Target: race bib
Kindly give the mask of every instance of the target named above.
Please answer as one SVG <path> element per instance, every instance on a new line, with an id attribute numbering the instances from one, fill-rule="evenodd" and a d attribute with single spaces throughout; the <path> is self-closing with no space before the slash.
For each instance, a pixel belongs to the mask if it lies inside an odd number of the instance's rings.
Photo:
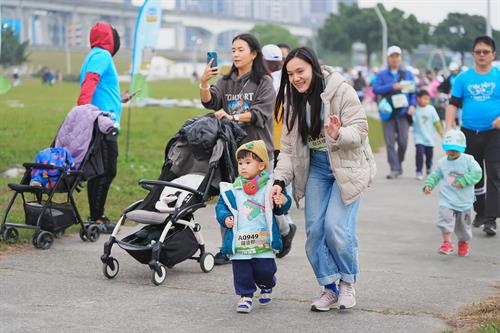
<path id="1" fill-rule="evenodd" d="M 272 252 L 269 239 L 270 239 L 270 234 L 267 229 L 263 228 L 264 229 L 248 230 L 241 230 L 237 232 L 236 239 L 236 243 L 235 252 L 239 254 L 251 255 Z"/>
<path id="2" fill-rule="evenodd" d="M 414 93 L 415 91 L 415 85 L 414 81 L 408 80 L 402 80 L 404 81 L 400 81 L 401 91 L 403 93 Z"/>
<path id="3" fill-rule="evenodd" d="M 409 106 L 408 100 L 406 95 L 404 94 L 396 94 L 392 96 L 391 95 L 392 104 L 395 109 L 399 109 L 404 108 Z"/>
<path id="4" fill-rule="evenodd" d="M 309 149 L 315 150 L 318 151 L 328 151 L 326 140 L 326 138 L 323 132 L 319 135 L 319 137 L 315 139 L 314 139 L 310 136 L 308 137 L 308 141 L 307 139 Z"/>

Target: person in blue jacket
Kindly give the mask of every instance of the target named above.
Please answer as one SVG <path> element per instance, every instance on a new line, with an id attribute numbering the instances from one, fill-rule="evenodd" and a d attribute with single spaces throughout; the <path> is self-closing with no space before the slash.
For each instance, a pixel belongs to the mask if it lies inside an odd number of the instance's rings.
<path id="1" fill-rule="evenodd" d="M 111 233 L 115 226 L 105 214 L 105 206 L 109 190 L 117 172 L 118 146 L 117 140 L 119 132 L 122 104 L 130 100 L 131 96 L 126 92 L 120 93 L 118 74 L 113 59 L 120 47 L 120 37 L 116 29 L 109 24 L 100 22 L 92 27 L 89 35 L 91 50 L 85 59 L 80 72 L 80 93 L 77 101 L 77 105 L 91 104 L 108 113 L 114 122 L 114 129 L 106 136 L 101 144 L 105 173 L 88 181 L 88 197 L 90 212 L 89 223 L 97 223 L 103 233 Z"/>
<path id="2" fill-rule="evenodd" d="M 390 46 L 387 52 L 388 58 L 388 67 L 377 74 L 376 78 L 373 84 L 373 90 L 380 100 L 379 109 L 382 109 L 382 102 L 389 106 L 390 112 L 380 112 L 382 120 L 385 141 L 390 172 L 386 178 L 389 179 L 394 179 L 403 174 L 402 163 L 404 160 L 407 145 L 410 122 L 409 117 L 415 112 L 416 104 L 416 84 L 412 73 L 401 66 L 402 60 L 402 52 L 400 47 L 396 46 Z"/>
<path id="3" fill-rule="evenodd" d="M 235 293 L 241 297 L 237 305 L 237 313 L 249 313 L 252 308 L 252 299 L 257 287 L 261 288 L 259 301 L 260 305 L 268 305 L 272 299 L 272 289 L 276 283 L 275 274 L 277 270 L 275 259 L 275 253 L 281 251 L 283 246 L 278 225 L 274 214 L 279 215 L 285 214 L 291 206 L 291 198 L 284 193 L 271 198 L 271 189 L 273 182 L 266 170 L 269 166 L 269 158 L 264 140 L 255 140 L 244 144 L 237 150 L 236 155 L 238 162 L 238 172 L 239 176 L 234 183 L 220 183 L 220 194 L 216 209 L 217 220 L 225 230 L 221 253 L 230 257 L 232 263 Z M 273 211 L 272 200 L 276 207 Z"/>

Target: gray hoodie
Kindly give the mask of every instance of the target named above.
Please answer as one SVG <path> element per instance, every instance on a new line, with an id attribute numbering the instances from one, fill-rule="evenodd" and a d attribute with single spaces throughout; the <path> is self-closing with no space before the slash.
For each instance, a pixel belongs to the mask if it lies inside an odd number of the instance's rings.
<path id="1" fill-rule="evenodd" d="M 247 111 L 252 113 L 251 123 L 242 123 L 241 126 L 247 133 L 247 137 L 243 140 L 242 144 L 254 140 L 262 139 L 266 144 L 270 161 L 273 159 L 273 119 L 275 96 L 272 78 L 267 75 L 263 77 L 258 85 L 250 80 L 250 73 L 243 75 L 239 80 L 234 72 L 228 80 L 221 78 L 213 85 L 210 88 L 212 99 L 207 103 L 203 103 L 205 108 L 216 110 L 224 109 L 230 115 L 240 114 Z"/>

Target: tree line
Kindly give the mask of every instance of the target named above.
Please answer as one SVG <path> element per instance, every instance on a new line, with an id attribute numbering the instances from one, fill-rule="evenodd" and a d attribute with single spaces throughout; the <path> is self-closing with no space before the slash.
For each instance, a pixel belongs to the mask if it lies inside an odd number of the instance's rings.
<path id="1" fill-rule="evenodd" d="M 458 13 L 449 13 L 445 19 L 436 26 L 421 22 L 412 14 L 408 15 L 402 10 L 395 8 L 389 11 L 383 5 L 377 4 L 387 23 L 388 35 L 388 45 L 398 45 L 407 51 L 411 52 L 421 44 L 430 44 L 439 47 L 444 47 L 461 54 L 463 63 L 465 53 L 471 51 L 471 46 L 475 37 L 486 34 L 486 20 L 483 16 Z M 360 42 L 366 45 L 366 62 L 370 67 L 372 55 L 382 47 L 382 33 L 381 24 L 373 8 L 359 8 L 356 4 L 349 6 L 342 3 L 339 8 L 339 13 L 330 15 L 318 31 L 317 37 L 320 45 L 325 51 L 338 52 L 351 52 L 352 44 L 356 42 Z M 500 41 L 500 31 L 493 30 L 493 39 Z"/>

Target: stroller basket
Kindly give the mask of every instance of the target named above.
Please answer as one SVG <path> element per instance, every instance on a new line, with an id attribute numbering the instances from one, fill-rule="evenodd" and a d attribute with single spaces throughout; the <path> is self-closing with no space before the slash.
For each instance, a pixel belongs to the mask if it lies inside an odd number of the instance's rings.
<path id="1" fill-rule="evenodd" d="M 73 208 L 70 203 L 49 203 L 41 219 L 41 229 L 53 232 L 61 231 L 78 222 Z M 35 201 L 31 202 L 24 202 L 25 219 L 27 225 L 37 226 L 37 220 L 47 202 L 39 203 Z"/>
<path id="2" fill-rule="evenodd" d="M 198 251 L 199 245 L 197 240 L 190 228 L 181 225 L 169 230 L 162 247 L 159 261 L 168 267 L 172 267 L 177 264 L 193 256 Z M 117 242 L 119 246 L 125 250 L 134 258 L 142 264 L 148 264 L 152 257 L 152 248 L 151 244 L 158 241 L 162 229 L 157 226 L 147 226 Z M 141 236 L 148 235 L 145 237 Z"/>

